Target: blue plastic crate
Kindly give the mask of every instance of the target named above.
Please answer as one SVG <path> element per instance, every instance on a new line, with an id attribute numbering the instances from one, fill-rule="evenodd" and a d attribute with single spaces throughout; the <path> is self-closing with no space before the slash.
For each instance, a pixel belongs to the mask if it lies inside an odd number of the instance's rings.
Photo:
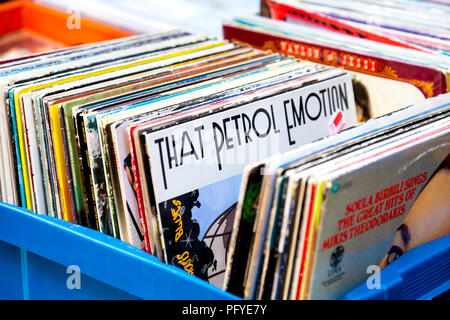
<path id="1" fill-rule="evenodd" d="M 213 286 L 204 281 L 177 268 L 160 262 L 156 257 L 114 238 L 93 230 L 47 216 L 37 215 L 27 210 L 0 203 L 0 299 L 173 299 L 222 299 L 236 299 L 236 297 Z M 80 289 L 68 289 L 67 282 L 73 271 L 67 274 L 68 266 L 76 265 L 80 271 Z"/>
<path id="2" fill-rule="evenodd" d="M 0 299 L 154 299 L 175 300 L 188 299 L 221 300 L 238 298 L 211 285 L 175 267 L 163 263 L 149 254 L 114 238 L 90 229 L 50 217 L 35 214 L 30 211 L 0 203 Z M 346 295 L 344 299 L 429 299 L 448 291 L 450 286 L 450 235 L 407 252 L 399 259 L 381 271 L 381 289 L 369 290 L 365 283 Z M 70 289 L 67 283 L 74 272 L 67 268 L 74 265 L 80 270 L 80 289 Z"/>

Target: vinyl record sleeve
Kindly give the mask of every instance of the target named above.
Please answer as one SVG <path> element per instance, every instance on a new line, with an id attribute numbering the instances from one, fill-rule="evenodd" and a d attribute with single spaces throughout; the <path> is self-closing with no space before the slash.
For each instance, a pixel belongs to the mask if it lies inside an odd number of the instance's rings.
<path id="1" fill-rule="evenodd" d="M 155 201 L 159 204 L 159 207 L 160 217 L 163 203 L 168 203 L 168 201 L 171 201 L 171 195 L 175 195 L 176 190 L 174 190 L 174 185 L 171 181 L 169 175 L 165 181 L 166 181 L 167 185 L 171 185 L 173 187 L 166 189 L 169 190 L 164 192 L 166 195 L 161 198 L 161 194 L 159 197 L 157 192 L 161 193 L 161 190 L 157 191 L 155 187 L 155 193 L 156 193 Z M 158 176 L 156 178 L 155 175 L 155 170 L 159 170 L 154 168 L 160 168 L 160 166 L 158 165 L 152 164 L 150 165 L 152 172 L 152 178 L 154 185 L 155 186 L 156 186 L 160 183 L 156 184 L 155 185 L 155 181 L 162 181 L 161 176 L 161 172 L 156 172 Z M 235 107 L 237 108 L 234 108 L 229 111 L 225 111 L 225 110 L 220 112 L 215 115 L 215 117 L 217 117 L 224 114 L 228 112 L 235 112 L 235 109 L 239 109 L 239 107 Z M 152 145 L 152 141 L 155 141 L 156 138 L 148 138 L 152 135 L 151 134 L 147 134 L 147 146 Z M 231 175 L 228 179 L 235 179 L 239 180 L 237 183 L 240 183 L 240 177 L 241 175 L 240 174 L 235 176 Z M 316 86 L 319 87 L 320 85 L 324 85 L 328 82 L 325 80 L 315 85 L 309 85 L 312 87 Z M 165 131 L 170 130 L 172 129 L 165 129 L 167 130 L 161 129 L 163 130 L 156 131 L 154 135 L 160 135 Z M 196 119 L 191 122 L 193 123 L 188 125 L 191 127 L 197 127 L 193 124 L 201 120 Z M 173 256 L 174 258 L 176 254 L 168 254 L 168 258 L 169 264 Z M 154 153 L 158 154 L 158 150 L 156 149 L 150 149 L 150 154 L 154 154 Z M 296 89 L 299 90 L 308 91 L 309 87 L 310 86 L 305 86 L 300 89 Z M 153 162 L 157 161 L 158 157 L 151 157 L 149 161 Z M 278 95 L 280 96 L 275 96 L 276 98 L 274 99 L 282 99 L 283 93 Z M 207 150 L 205 147 L 205 154 L 209 154 L 211 150 Z M 249 104 L 246 107 L 248 111 L 252 105 L 253 104 Z M 216 170 L 218 169 L 213 169 L 214 165 L 208 164 L 211 168 L 211 170 Z M 206 165 L 202 165 L 202 171 L 206 170 Z M 201 119 L 203 125 L 205 125 L 205 119 Z M 215 176 L 212 174 L 208 175 L 203 175 L 204 177 L 207 176 Z M 258 103 L 262 103 L 263 100 L 253 103 L 254 104 L 260 102 Z M 183 187 L 180 185 L 178 185 L 177 189 Z M 227 179 L 221 181 L 221 182 L 225 183 Z M 198 191 L 194 191 L 193 195 L 197 193 L 199 190 Z M 161 218 L 161 222 L 164 223 L 162 216 Z M 219 283 L 218 286 L 222 286 L 222 283 Z M 235 198 L 235 201 L 237 201 L 237 194 Z M 327 80 L 330 82 L 334 81 L 332 80 Z M 215 186 L 211 183 L 211 187 Z M 278 128 L 283 128 L 283 125 Z M 167 192 L 170 192 L 170 195 L 168 195 Z M 219 168 L 221 165 L 221 163 L 219 163 Z M 201 188 L 195 188 L 195 190 L 199 189 Z M 284 95 L 288 94 L 289 93 L 284 93 Z M 337 77 L 338 80 L 341 77 Z M 229 212 L 226 209 L 225 212 Z M 291 89 L 291 90 L 295 92 L 296 91 Z M 197 181 L 198 179 L 200 177 L 197 177 Z M 351 119 L 348 120 L 351 122 Z M 162 227 L 164 230 L 164 224 L 163 227 Z M 277 101 L 279 100 L 275 100 L 273 101 Z M 203 184 L 199 184 L 197 185 L 201 185 Z M 345 77 L 341 78 L 344 79 Z M 212 144 L 211 147 L 213 147 Z M 185 185 L 184 188 L 186 188 Z M 203 230 L 203 228 L 200 229 Z M 151 151 L 154 150 L 153 152 Z M 212 260 L 211 263 L 213 262 Z"/>
<path id="2" fill-rule="evenodd" d="M 240 251 L 248 251 L 251 243 L 253 231 L 253 225 L 259 200 L 258 195 L 261 188 L 263 163 L 250 168 L 245 168 L 242 179 L 241 185 L 245 185 L 246 189 L 241 188 L 239 196 L 239 200 L 237 206 L 237 212 L 242 212 L 242 215 L 235 215 L 233 230 L 236 230 L 231 236 L 229 249 L 227 255 L 227 264 L 225 272 L 223 289 L 231 293 L 242 292 L 242 282 L 229 280 L 241 274 L 245 274 L 246 261 L 234 259 L 240 256 Z M 252 197 L 248 196 L 244 202 L 244 196 L 251 193 Z M 234 265 L 239 264 L 238 267 Z M 235 288 L 240 286 L 241 288 Z"/>
<path id="3" fill-rule="evenodd" d="M 131 159 L 124 161 L 128 159 L 130 153 L 128 139 L 126 135 L 126 123 L 122 123 L 113 119 L 109 120 L 105 118 L 101 121 L 105 123 L 101 126 L 106 128 L 104 130 L 111 130 L 110 134 L 112 135 L 112 144 L 114 149 L 115 161 L 110 161 L 110 167 L 117 167 L 111 171 L 114 180 L 115 173 L 127 168 L 131 168 Z M 116 194 L 114 198 L 126 208 L 121 209 L 125 212 L 128 211 L 138 213 L 137 199 L 134 198 L 130 192 L 130 188 L 135 188 L 124 182 L 129 180 L 130 175 L 123 173 L 126 175 L 120 175 L 115 178 L 120 187 L 115 193 Z M 226 59 L 219 64 L 215 64 L 207 67 L 208 68 L 212 68 L 212 66 L 226 65 L 231 66 L 233 61 L 244 61 L 252 56 L 253 54 L 247 58 L 238 56 L 236 59 Z M 200 69 L 190 71 L 189 73 L 193 74 L 197 73 L 199 76 L 202 69 Z M 126 143 L 121 143 L 121 147 L 118 144 L 122 136 L 125 138 Z M 183 73 L 178 73 L 175 78 L 181 79 Z M 122 193 L 126 188 L 128 191 L 128 196 Z M 115 133 L 117 129 L 121 128 L 122 132 L 120 133 Z M 145 236 L 148 236 L 146 230 L 142 230 Z M 150 246 L 148 238 L 146 240 L 148 248 Z M 146 224 L 145 220 L 142 220 L 143 225 Z M 140 217 L 135 214 L 132 214 L 138 218 Z M 112 125 L 110 121 L 115 121 Z M 120 164 L 124 163 L 123 168 Z M 117 162 L 118 166 L 114 166 Z M 126 121 L 130 123 L 130 120 Z M 129 227 L 130 229 L 130 224 L 128 223 Z M 225 72 L 230 72 L 226 70 Z"/>
<path id="4" fill-rule="evenodd" d="M 283 220 L 279 209 L 284 203 L 291 193 L 285 190 L 290 182 L 286 181 L 286 177 L 280 177 L 276 184 L 280 186 L 280 191 L 275 193 L 276 198 L 274 200 L 275 206 L 271 209 L 271 213 L 267 229 L 269 233 L 264 244 L 264 249 L 263 251 L 261 273 L 258 279 L 259 283 L 255 295 L 258 300 L 271 298 L 269 293 L 277 282 L 280 274 L 279 268 L 281 268 L 281 260 L 279 260 L 284 249 L 280 249 L 280 243 L 282 224 Z"/>

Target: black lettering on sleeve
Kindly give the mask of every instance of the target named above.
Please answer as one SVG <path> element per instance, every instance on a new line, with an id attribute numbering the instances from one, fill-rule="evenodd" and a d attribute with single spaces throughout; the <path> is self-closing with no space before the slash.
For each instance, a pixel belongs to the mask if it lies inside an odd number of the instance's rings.
<path id="1" fill-rule="evenodd" d="M 283 103 L 284 110 L 286 123 L 287 127 L 287 129 L 289 145 L 291 145 L 295 144 L 295 140 L 291 140 L 290 129 L 294 128 L 292 127 L 294 126 L 289 124 L 289 120 L 287 112 L 287 104 L 289 104 L 289 100 L 285 100 Z"/>
<path id="2" fill-rule="evenodd" d="M 232 143 L 233 139 L 228 137 L 227 126 L 227 122 L 231 121 L 230 120 L 230 118 L 227 118 L 223 119 L 223 129 L 225 140 L 227 150 L 229 150 L 233 148 L 234 146 Z"/>
<path id="3" fill-rule="evenodd" d="M 321 113 L 322 107 L 321 101 L 319 97 L 316 93 L 313 92 L 309 94 L 305 102 L 305 106 L 306 112 L 307 115 L 310 120 L 314 121 L 318 119 Z M 310 109 L 312 109 L 312 103 L 308 103 L 312 97 L 316 98 L 316 99 L 318 102 L 318 111 L 316 115 L 312 116 L 310 113 Z"/>
<path id="4" fill-rule="evenodd" d="M 223 146 L 224 142 L 224 135 L 222 130 L 220 126 L 215 122 L 212 123 L 213 128 L 213 132 L 215 144 L 216 154 L 218 165 L 219 170 L 222 170 L 222 165 L 220 157 L 220 152 Z M 216 129 L 220 132 L 220 138 L 221 136 L 220 143 L 218 143 L 218 138 L 216 132 L 217 132 Z"/>
<path id="5" fill-rule="evenodd" d="M 231 117 L 231 120 L 234 120 L 237 137 L 239 147 L 241 144 L 241 139 L 239 129 L 238 119 L 240 118 L 240 115 L 236 115 Z"/>
<path id="6" fill-rule="evenodd" d="M 340 110 L 339 101 L 339 99 L 337 89 L 334 85 L 331 89 L 332 93 L 331 92 L 333 107 L 333 112 L 337 111 L 336 110 L 336 109 Z"/>
<path id="7" fill-rule="evenodd" d="M 191 140 L 187 131 L 185 130 L 182 135 L 181 149 L 180 166 L 183 164 L 183 160 L 184 158 L 193 154 L 195 157 L 197 161 L 199 158 L 196 152 L 193 144 Z M 184 151 L 185 143 L 186 140 L 188 140 L 190 148 L 190 150 L 191 151 L 187 152 Z"/>
<path id="8" fill-rule="evenodd" d="M 164 161 L 162 152 L 162 148 L 161 143 L 162 143 L 164 139 L 162 138 L 158 139 L 153 142 L 158 145 L 160 157 L 161 171 L 162 172 L 164 188 L 167 189 L 167 183 L 165 171 Z"/>
<path id="9" fill-rule="evenodd" d="M 271 121 L 269 113 L 264 108 L 260 108 L 256 110 L 253 116 L 252 121 L 253 129 L 256 134 L 258 137 L 259 138 L 265 138 L 269 133 L 271 129 Z M 265 132 L 261 133 L 257 130 L 256 121 L 256 116 L 261 113 L 264 113 L 268 123 L 267 130 L 266 128 Z"/>
<path id="10" fill-rule="evenodd" d="M 299 98 L 299 105 L 298 112 L 295 105 L 293 99 L 291 99 L 291 104 L 294 122 L 294 126 L 301 125 L 306 123 L 305 116 L 303 101 L 303 97 L 301 95 Z"/>
<path id="11" fill-rule="evenodd" d="M 171 153 L 169 144 L 168 139 L 168 137 L 165 137 L 166 146 L 168 159 L 169 167 L 169 169 L 172 169 L 172 160 L 173 162 L 174 160 L 176 168 L 178 165 L 178 161 L 176 152 L 176 148 L 175 139 L 174 135 L 171 135 L 171 139 L 173 150 L 173 156 Z"/>
<path id="12" fill-rule="evenodd" d="M 198 133 L 199 144 L 200 144 L 201 156 L 202 160 L 204 157 L 204 149 L 202 139 L 202 135 L 201 130 L 204 130 L 204 126 L 202 125 L 195 127 L 194 130 L 195 131 Z"/>
<path id="13" fill-rule="evenodd" d="M 318 92 L 321 94 L 321 100 L 323 108 L 324 113 L 324 117 L 327 117 L 326 106 L 324 92 L 325 94 L 326 89 L 323 89 Z"/>
<path id="14" fill-rule="evenodd" d="M 245 143 L 252 142 L 252 140 L 250 136 L 251 125 L 251 121 L 249 117 L 245 114 L 243 112 L 242 117 L 243 123 L 243 127 L 245 138 Z M 248 126 L 247 128 L 246 122 L 247 121 Z"/>

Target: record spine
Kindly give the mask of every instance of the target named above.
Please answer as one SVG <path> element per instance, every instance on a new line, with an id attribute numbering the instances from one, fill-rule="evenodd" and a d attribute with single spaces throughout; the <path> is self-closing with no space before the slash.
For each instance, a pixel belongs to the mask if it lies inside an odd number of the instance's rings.
<path id="1" fill-rule="evenodd" d="M 68 178 L 68 182 L 69 192 L 71 200 L 72 216 L 73 214 L 74 223 L 83 225 L 83 221 L 77 206 L 74 187 L 74 182 L 69 154 L 66 131 L 67 130 L 66 125 L 64 119 L 64 113 L 63 109 L 59 109 L 59 119 L 62 137 L 62 144 L 64 152 L 64 161 L 66 166 Z"/>
<path id="2" fill-rule="evenodd" d="M 135 184 L 138 202 L 141 224 L 142 224 L 145 242 L 144 250 L 148 252 L 148 253 L 152 253 L 151 248 L 150 239 L 149 239 L 147 222 L 145 216 L 145 210 L 144 203 L 141 186 L 140 181 L 140 177 L 138 168 L 137 163 L 135 146 L 133 138 L 133 133 L 135 128 L 129 128 L 128 131 L 128 136 L 130 145 L 132 168 L 133 174 L 135 178 Z"/>
<path id="3" fill-rule="evenodd" d="M 87 147 L 87 140 L 85 130 L 84 121 L 83 117 L 79 116 L 78 119 L 78 130 L 81 130 L 79 137 L 80 150 L 85 150 L 84 157 L 81 157 L 81 163 L 85 164 L 83 165 L 85 181 L 85 186 L 89 188 L 90 192 L 90 196 L 92 200 L 92 205 L 88 215 L 89 219 L 90 227 L 96 230 L 99 230 L 99 226 L 95 203 L 95 199 L 93 187 L 93 181 L 92 176 L 89 169 L 90 165 L 89 160 L 89 153 Z"/>

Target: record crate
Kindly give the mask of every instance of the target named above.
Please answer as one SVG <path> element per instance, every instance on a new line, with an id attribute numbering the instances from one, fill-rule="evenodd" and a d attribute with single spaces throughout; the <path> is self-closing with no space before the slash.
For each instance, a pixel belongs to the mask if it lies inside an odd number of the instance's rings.
<path id="1" fill-rule="evenodd" d="M 0 299 L 159 299 L 170 300 L 191 299 L 213 300 L 240 299 L 176 267 L 163 263 L 157 258 L 120 240 L 85 227 L 36 213 L 0 202 Z M 406 252 L 403 256 L 381 271 L 381 288 L 370 290 L 364 282 L 346 295 L 343 299 L 431 299 L 444 297 L 450 288 L 450 236 L 446 236 Z M 15 23 L 0 23 L 0 35 L 13 33 L 19 30 L 25 30 L 40 37 L 46 38 L 64 47 L 107 40 L 132 35 L 124 31 L 85 18 L 81 19 L 82 29 L 72 29 L 65 27 L 70 14 L 28 1 L 12 1 L 0 5 L 0 21 L 11 21 Z M 80 276 L 79 286 L 72 286 L 71 281 L 78 271 Z"/>
<path id="2" fill-rule="evenodd" d="M 0 202 L 0 299 L 149 299 L 172 300 L 223 300 L 239 299 L 176 267 L 163 263 L 155 257 L 120 240 L 85 227 L 47 216 L 35 214 L 31 211 L 6 204 Z M 364 283 L 347 294 L 343 299 L 434 299 L 445 298 L 450 288 L 450 236 L 446 236 L 408 251 L 404 255 L 381 271 L 381 287 L 372 290 Z M 79 276 L 79 283 L 71 287 L 73 277 L 77 271 Z"/>

